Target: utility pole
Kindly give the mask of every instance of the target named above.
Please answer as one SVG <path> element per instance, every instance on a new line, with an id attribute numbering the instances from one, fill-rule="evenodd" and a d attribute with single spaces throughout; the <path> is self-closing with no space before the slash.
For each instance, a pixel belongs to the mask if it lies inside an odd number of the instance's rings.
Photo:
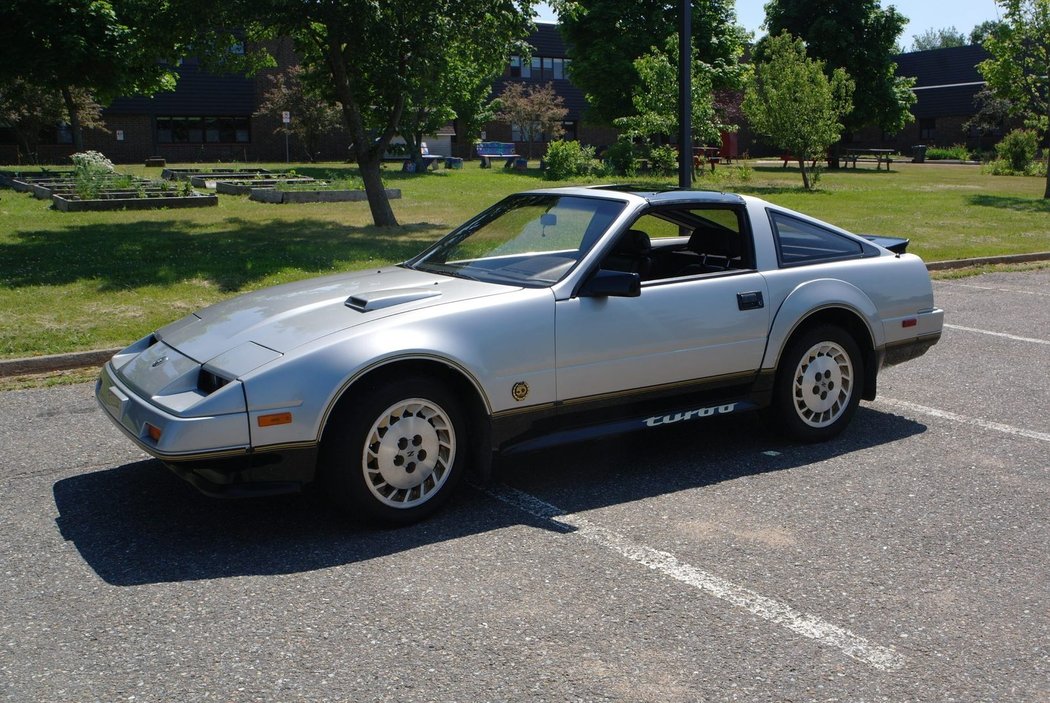
<path id="1" fill-rule="evenodd" d="M 680 56 L 679 77 L 679 187 L 683 189 L 691 188 L 692 176 L 691 97 L 691 61 L 692 57 L 691 40 L 691 0 L 681 0 L 681 12 L 679 32 L 679 52 Z"/>

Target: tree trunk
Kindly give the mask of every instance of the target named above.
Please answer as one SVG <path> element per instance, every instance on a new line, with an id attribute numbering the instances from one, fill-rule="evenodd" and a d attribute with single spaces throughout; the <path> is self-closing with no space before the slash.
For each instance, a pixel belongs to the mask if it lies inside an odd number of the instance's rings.
<path id="1" fill-rule="evenodd" d="M 83 137 L 81 129 L 78 107 L 68 87 L 62 86 L 61 92 L 70 120 L 70 127 L 72 132 L 74 147 L 76 152 L 83 152 Z"/>
<path id="2" fill-rule="evenodd" d="M 808 172 L 806 166 L 806 158 L 799 158 L 798 161 L 804 184 L 804 187 L 807 191 L 811 189 L 811 185 Z"/>
<path id="3" fill-rule="evenodd" d="M 359 157 L 358 163 L 374 224 L 380 227 L 388 227 L 399 226 L 384 188 L 381 177 L 380 159 L 377 153 L 369 156 Z"/>

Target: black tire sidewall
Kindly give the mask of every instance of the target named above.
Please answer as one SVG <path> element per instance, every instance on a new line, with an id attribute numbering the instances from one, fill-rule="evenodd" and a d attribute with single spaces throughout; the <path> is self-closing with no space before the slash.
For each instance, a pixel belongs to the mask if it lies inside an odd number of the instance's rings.
<path id="1" fill-rule="evenodd" d="M 779 429 L 789 437 L 804 442 L 820 442 L 836 436 L 848 426 L 860 402 L 864 376 L 863 359 L 856 341 L 846 330 L 833 325 L 820 325 L 804 331 L 792 338 L 781 357 L 774 390 L 773 408 Z M 839 418 L 826 427 L 816 428 L 805 423 L 799 416 L 794 405 L 794 374 L 803 354 L 807 353 L 812 347 L 823 342 L 833 342 L 842 348 L 849 357 L 853 372 L 853 384 L 849 401 L 845 410 Z"/>
<path id="2" fill-rule="evenodd" d="M 462 479 L 469 450 L 469 432 L 463 411 L 454 395 L 444 384 L 426 377 L 409 377 L 382 384 L 350 390 L 330 419 L 325 431 L 320 454 L 320 483 L 328 498 L 352 516 L 389 524 L 408 524 L 427 517 L 444 504 Z M 378 501 L 367 485 L 361 458 L 370 431 L 379 416 L 394 404 L 410 398 L 424 399 L 438 405 L 449 419 L 454 434 L 455 455 L 450 474 L 435 495 L 421 505 L 409 508 L 395 508 Z"/>

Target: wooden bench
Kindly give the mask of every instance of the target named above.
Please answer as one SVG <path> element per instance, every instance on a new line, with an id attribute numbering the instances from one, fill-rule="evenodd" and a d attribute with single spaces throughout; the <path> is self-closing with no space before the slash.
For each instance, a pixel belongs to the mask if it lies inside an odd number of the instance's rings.
<path id="1" fill-rule="evenodd" d="M 476 152 L 481 161 L 481 168 L 491 168 L 493 159 L 505 159 L 504 168 L 511 168 L 516 160 L 519 156 L 515 151 L 515 147 L 514 143 L 497 142 L 479 142 L 476 147 Z"/>
<path id="2" fill-rule="evenodd" d="M 795 156 L 789 153 L 781 153 L 780 159 L 783 161 L 782 168 L 786 168 L 789 162 L 797 162 L 798 160 Z M 815 168 L 818 158 L 814 158 L 810 160 L 810 168 Z"/>

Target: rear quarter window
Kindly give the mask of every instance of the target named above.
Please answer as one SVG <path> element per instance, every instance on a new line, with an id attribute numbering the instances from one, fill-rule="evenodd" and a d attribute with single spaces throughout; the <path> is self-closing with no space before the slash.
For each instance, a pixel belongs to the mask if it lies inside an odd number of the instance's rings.
<path id="1" fill-rule="evenodd" d="M 866 254 L 863 245 L 857 241 L 833 231 L 783 213 L 768 211 L 776 241 L 778 259 L 781 266 L 789 266 L 852 258 L 860 258 Z"/>

